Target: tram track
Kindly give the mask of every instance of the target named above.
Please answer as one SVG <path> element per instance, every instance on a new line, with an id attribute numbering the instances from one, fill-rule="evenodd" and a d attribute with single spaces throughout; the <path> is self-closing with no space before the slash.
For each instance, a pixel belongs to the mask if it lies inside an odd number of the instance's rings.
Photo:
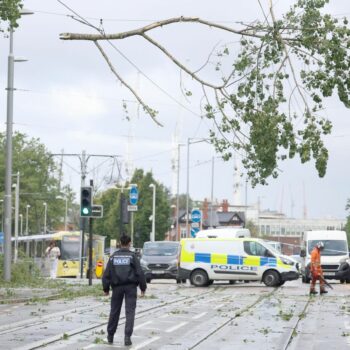
<path id="1" fill-rule="evenodd" d="M 187 350 L 198 349 L 199 349 L 202 344 L 211 337 L 213 336 L 222 329 L 231 323 L 237 318 L 250 311 L 257 305 L 263 301 L 269 298 L 276 293 L 279 289 L 280 288 L 274 288 L 274 290 L 266 294 L 262 295 L 256 300 L 250 304 L 236 311 L 234 316 L 230 317 L 205 336 L 203 337 L 194 344 L 190 346 Z"/>
<path id="2" fill-rule="evenodd" d="M 218 337 L 218 333 L 222 330 L 225 335 L 225 327 L 232 325 L 233 321 L 237 321 L 238 317 L 245 316 L 243 315 L 249 313 L 253 314 L 261 305 L 265 301 L 269 298 L 273 296 L 277 296 L 278 291 L 280 291 L 280 288 L 276 288 L 268 294 L 259 297 L 258 299 L 252 302 L 248 305 L 236 311 L 234 315 L 230 317 L 213 329 L 207 334 L 202 336 L 202 338 L 196 341 L 196 343 L 186 348 L 186 350 L 203 349 L 207 349 L 210 342 Z M 300 311 L 292 317 L 290 321 L 291 325 L 286 324 L 283 331 L 277 330 L 276 332 L 281 333 L 280 337 L 279 344 L 277 348 L 280 350 L 286 350 L 290 349 L 294 339 L 297 333 L 298 326 L 300 321 L 306 317 L 308 308 L 312 299 L 308 297 L 306 301 L 300 302 L 298 309 L 302 311 Z M 267 323 L 265 325 L 265 331 L 269 328 Z M 261 332 L 257 327 L 255 332 Z"/>
<path id="3" fill-rule="evenodd" d="M 282 347 L 281 350 L 287 350 L 290 346 L 292 344 L 293 340 L 295 337 L 299 323 L 306 315 L 306 312 L 309 306 L 312 299 L 309 297 L 305 304 L 302 312 L 297 316 L 293 326 L 289 331 L 286 338 L 285 342 Z"/>
<path id="4" fill-rule="evenodd" d="M 106 321 L 100 321 L 89 325 L 89 326 L 78 328 L 55 335 L 48 338 L 18 347 L 15 348 L 18 350 L 30 350 L 42 348 L 60 341 L 65 337 L 69 338 L 75 336 L 106 326 L 108 322 Z M 174 300 L 161 303 L 138 311 L 135 318 L 140 319 L 147 316 L 155 314 L 160 311 L 165 312 L 167 307 L 172 307 L 182 303 L 194 300 L 199 300 L 204 296 L 215 292 L 218 288 L 214 288 L 192 296 L 185 296 Z M 53 315 L 46 315 L 40 320 L 36 319 L 30 322 L 26 321 L 22 321 L 20 325 L 17 324 L 11 327 L 11 325 L 0 327 L 0 335 L 8 333 L 12 333 L 24 328 L 35 327 L 48 321 L 53 321 L 59 317 L 62 317 L 62 314 L 67 315 L 67 310 L 62 312 L 59 312 Z M 125 324 L 125 315 L 120 318 L 120 325 Z M 91 310 L 106 304 L 100 304 L 93 307 L 89 306 Z M 84 307 L 83 310 L 88 311 L 89 307 Z M 70 312 L 78 312 L 73 310 Z"/>

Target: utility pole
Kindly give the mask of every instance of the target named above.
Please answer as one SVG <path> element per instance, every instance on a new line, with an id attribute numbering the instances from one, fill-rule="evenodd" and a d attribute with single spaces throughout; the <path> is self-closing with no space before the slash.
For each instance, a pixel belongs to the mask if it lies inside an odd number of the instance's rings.
<path id="1" fill-rule="evenodd" d="M 18 257 L 18 243 L 19 221 L 19 194 L 20 188 L 19 190 L 20 182 L 20 174 L 21 173 L 17 172 L 16 177 L 17 177 L 16 181 L 15 200 L 15 242 L 14 257 L 14 261 L 16 264 Z"/>
<path id="2" fill-rule="evenodd" d="M 13 124 L 13 102 L 14 80 L 14 65 L 13 42 L 13 28 L 10 26 L 10 48 L 8 58 L 8 73 L 7 96 L 7 113 L 6 136 L 6 156 L 5 179 L 4 211 L 4 281 L 11 281 L 11 247 L 12 225 L 12 195 L 11 191 L 12 187 L 12 158 L 13 148 L 12 144 Z"/>
<path id="3" fill-rule="evenodd" d="M 214 221 L 213 210 L 214 192 L 214 157 L 212 157 L 212 168 L 211 185 L 211 202 L 210 219 L 210 226 L 213 227 L 214 225 L 213 226 Z M 216 222 L 215 223 L 216 225 Z"/>
<path id="4" fill-rule="evenodd" d="M 80 219 L 80 233 L 81 231 L 80 237 L 80 241 L 81 243 L 79 251 L 80 271 L 80 276 L 81 280 L 83 278 L 84 266 L 84 251 L 85 241 L 84 243 L 85 237 L 85 233 L 84 233 L 86 222 L 86 217 L 85 219 L 84 217 Z M 86 157 L 86 151 L 84 150 L 83 149 L 82 154 L 80 159 L 81 163 L 81 187 L 85 187 L 85 182 L 87 170 Z"/>
<path id="5" fill-rule="evenodd" d="M 88 265 L 89 277 L 89 284 L 91 287 L 92 283 L 92 260 L 93 236 L 92 228 L 93 226 L 93 218 L 91 217 L 88 218 L 89 224 L 89 261 Z M 90 185 L 93 189 L 93 180 L 90 180 Z"/>
<path id="6" fill-rule="evenodd" d="M 13 134 L 13 106 L 14 84 L 14 67 L 15 59 L 13 51 L 13 27 L 10 25 L 9 35 L 10 33 L 8 63 L 7 88 L 7 108 L 6 131 L 5 171 L 5 179 L 4 210 L 4 274 L 3 276 L 5 281 L 11 281 L 11 247 L 12 225 L 12 168 L 13 146 L 12 140 Z M 33 12 L 22 9 L 20 11 L 20 15 L 33 14 Z"/>
<path id="7" fill-rule="evenodd" d="M 62 149 L 62 153 L 56 154 L 50 154 L 53 156 L 58 156 L 62 159 L 67 156 L 70 157 L 77 157 L 80 159 L 81 167 L 81 187 L 85 187 L 85 180 L 88 173 L 87 168 L 87 164 L 88 160 L 92 157 L 106 157 L 113 158 L 120 157 L 117 155 L 109 155 L 91 154 L 87 155 L 85 150 L 82 151 L 82 154 L 65 154 Z M 80 270 L 80 278 L 83 278 L 83 269 L 84 249 L 84 245 L 85 245 L 84 241 L 85 239 L 84 234 L 87 224 L 87 218 L 81 218 L 80 223 L 80 229 L 81 233 L 80 240 L 81 244 L 79 252 Z"/>

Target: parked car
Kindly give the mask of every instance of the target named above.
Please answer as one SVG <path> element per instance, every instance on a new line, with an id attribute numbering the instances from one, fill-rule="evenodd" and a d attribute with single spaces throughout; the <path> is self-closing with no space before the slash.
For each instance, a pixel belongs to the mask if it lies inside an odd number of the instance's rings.
<path id="1" fill-rule="evenodd" d="M 147 283 L 150 283 L 152 279 L 175 279 L 179 284 L 181 281 L 178 277 L 179 242 L 163 241 L 158 241 L 156 242 L 145 242 L 143 247 L 142 254 L 140 262 L 146 278 Z M 185 280 L 182 282 L 186 282 Z"/>
<path id="2" fill-rule="evenodd" d="M 350 283 L 350 259 L 344 259 L 341 263 L 339 267 L 339 268 L 335 274 L 336 279 L 340 279 L 340 283 Z"/>

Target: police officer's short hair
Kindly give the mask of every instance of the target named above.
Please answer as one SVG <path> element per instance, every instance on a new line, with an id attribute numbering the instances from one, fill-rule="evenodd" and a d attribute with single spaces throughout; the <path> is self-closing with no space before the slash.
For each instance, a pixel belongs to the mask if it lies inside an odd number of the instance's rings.
<path id="1" fill-rule="evenodd" d="M 120 239 L 120 242 L 122 246 L 126 246 L 131 242 L 131 238 L 127 235 L 123 234 Z"/>

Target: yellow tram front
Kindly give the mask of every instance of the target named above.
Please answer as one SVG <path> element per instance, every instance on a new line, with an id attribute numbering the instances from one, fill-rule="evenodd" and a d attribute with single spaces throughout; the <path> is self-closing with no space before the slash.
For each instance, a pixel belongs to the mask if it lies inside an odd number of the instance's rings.
<path id="1" fill-rule="evenodd" d="M 84 248 L 81 253 L 80 235 L 81 236 L 79 231 L 73 232 L 68 232 L 62 231 L 54 234 L 52 238 L 60 249 L 61 254 L 58 261 L 57 270 L 57 277 L 78 277 L 80 274 L 80 262 L 79 260 L 82 253 L 83 260 L 83 273 L 86 275 L 88 264 L 88 235 L 84 235 Z M 101 261 L 103 267 L 105 236 L 93 235 L 92 253 L 93 277 L 101 278 Z"/>

